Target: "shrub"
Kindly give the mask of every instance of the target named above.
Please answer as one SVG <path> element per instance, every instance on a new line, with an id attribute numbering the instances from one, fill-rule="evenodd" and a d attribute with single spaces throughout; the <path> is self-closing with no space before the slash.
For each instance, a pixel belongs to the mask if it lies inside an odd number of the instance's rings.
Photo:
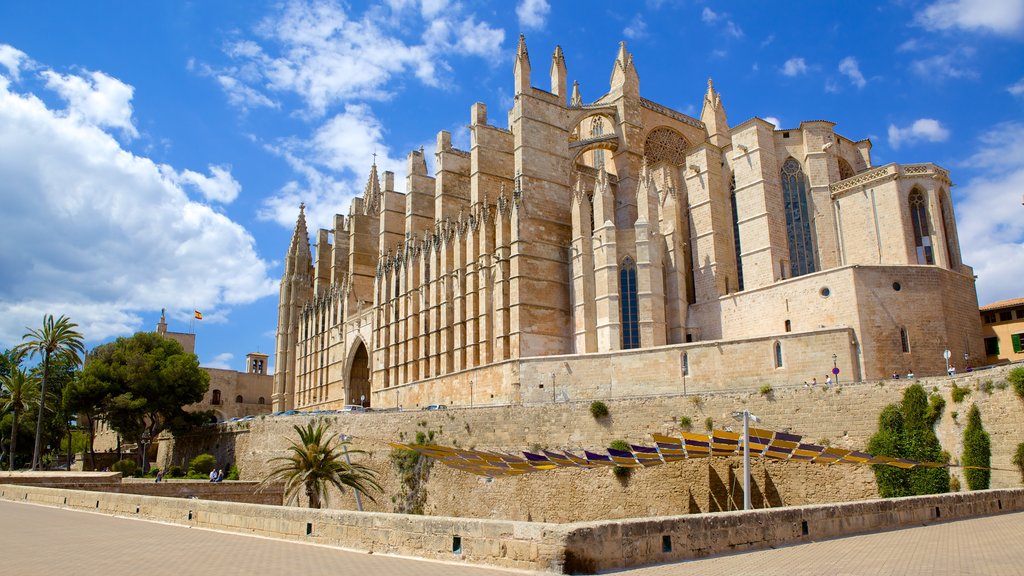
<path id="1" fill-rule="evenodd" d="M 632 449 L 628 442 L 620 439 L 612 441 L 609 445 L 609 448 L 617 450 L 630 452 Z M 620 466 L 614 466 L 612 470 L 613 474 L 620 479 L 624 479 L 628 478 L 632 471 L 632 468 Z"/>
<path id="2" fill-rule="evenodd" d="M 188 471 L 190 476 L 195 475 L 208 476 L 212 470 L 216 467 L 216 460 L 214 456 L 210 454 L 200 454 L 194 458 L 189 462 Z"/>
<path id="3" fill-rule="evenodd" d="M 714 422 L 712 417 L 708 416 L 705 420 L 704 424 L 707 431 L 709 432 L 713 431 L 714 426 Z"/>
<path id="4" fill-rule="evenodd" d="M 1024 367 L 1019 367 L 1010 371 L 1007 377 L 1007 379 L 1012 386 L 1016 394 L 1022 399 L 1024 399 Z"/>
<path id="5" fill-rule="evenodd" d="M 939 462 L 942 457 L 941 447 L 935 434 L 930 413 L 930 407 L 926 393 L 919 383 L 905 389 L 902 403 L 889 405 L 880 413 L 878 430 L 868 443 L 868 452 L 875 455 L 912 459 L 927 462 Z M 946 468 L 925 468 L 905 470 L 885 465 L 874 465 L 874 469 L 881 497 L 893 497 L 941 493 L 949 490 L 949 474 Z"/>
<path id="6" fill-rule="evenodd" d="M 768 396 L 772 394 L 773 390 L 772 386 L 769 384 L 765 384 L 760 387 L 760 394 L 764 396 Z"/>
<path id="7" fill-rule="evenodd" d="M 987 380 L 983 382 L 979 382 L 978 387 L 979 390 L 988 394 L 992 394 L 994 387 L 992 380 Z"/>
<path id="8" fill-rule="evenodd" d="M 961 403 L 968 394 L 970 394 L 970 389 L 966 387 L 958 387 L 954 381 L 951 391 L 951 395 L 952 399 L 955 403 Z"/>
<path id="9" fill-rule="evenodd" d="M 969 489 L 974 490 L 988 489 L 990 484 L 991 448 L 990 435 L 984 430 L 981 419 L 980 411 L 976 405 L 972 405 L 967 417 L 967 423 L 964 433 L 963 443 L 964 447 L 962 462 L 964 468 L 964 476 Z M 970 466 L 979 468 L 966 468 Z"/>
<path id="10" fill-rule="evenodd" d="M 185 476 L 185 472 L 182 466 L 177 465 L 173 465 L 168 468 L 168 475 L 173 478 L 180 478 Z"/>
<path id="11" fill-rule="evenodd" d="M 928 418 L 932 425 L 939 421 L 946 404 L 946 403 L 943 397 L 937 394 L 933 394 L 929 397 Z"/>
<path id="12" fill-rule="evenodd" d="M 123 477 L 128 477 L 133 475 L 137 468 L 137 463 L 132 459 L 123 459 L 116 462 L 111 466 L 111 470 L 115 472 L 121 472 Z"/>
<path id="13" fill-rule="evenodd" d="M 600 401 L 593 401 L 590 406 L 590 413 L 595 419 L 599 419 L 607 417 L 609 415 L 609 411 L 607 406 L 604 402 Z"/>
<path id="14" fill-rule="evenodd" d="M 950 483 L 950 492 L 958 492 L 962 489 L 960 481 L 957 476 L 951 476 Z"/>
<path id="15" fill-rule="evenodd" d="M 1016 466 L 1017 466 L 1021 474 L 1022 483 L 1024 483 L 1024 442 L 1017 445 L 1016 451 L 1011 461 Z"/>
<path id="16" fill-rule="evenodd" d="M 228 472 L 225 478 L 227 480 L 234 480 L 236 481 L 240 479 L 240 471 L 236 465 L 232 464 L 230 467 Z"/>
<path id="17" fill-rule="evenodd" d="M 688 416 L 680 416 L 679 419 L 679 427 L 683 429 L 690 430 L 692 427 L 692 419 Z"/>
<path id="18" fill-rule="evenodd" d="M 160 470 L 158 467 L 152 467 L 147 474 L 148 477 L 153 477 L 157 476 Z"/>

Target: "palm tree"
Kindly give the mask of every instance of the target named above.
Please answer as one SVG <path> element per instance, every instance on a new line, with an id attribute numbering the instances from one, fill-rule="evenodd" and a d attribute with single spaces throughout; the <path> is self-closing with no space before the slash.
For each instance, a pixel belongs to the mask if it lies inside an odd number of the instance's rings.
<path id="1" fill-rule="evenodd" d="M 33 358 L 37 354 L 43 355 L 43 374 L 40 398 L 45 399 L 51 359 L 61 358 L 75 364 L 80 363 L 80 355 L 84 353 L 83 335 L 74 329 L 79 326 L 63 315 L 55 321 L 51 313 L 44 316 L 42 329 L 32 329 L 22 337 L 24 341 L 18 348 L 21 352 L 28 351 Z M 32 469 L 37 470 L 40 464 L 42 441 L 42 428 L 44 415 L 45 401 L 41 401 L 39 406 L 32 463 Z"/>
<path id="2" fill-rule="evenodd" d="M 8 470 L 13 472 L 19 415 L 38 399 L 39 380 L 24 369 L 19 366 L 15 365 L 10 371 L 0 377 L 0 383 L 6 390 L 8 395 L 4 399 L 3 412 L 11 411 L 13 415 L 11 432 L 9 462 Z"/>
<path id="3" fill-rule="evenodd" d="M 347 462 L 346 454 L 365 454 L 364 450 L 348 450 L 349 442 L 344 440 L 333 443 L 337 435 L 333 433 L 324 439 L 330 428 L 323 422 L 311 424 L 293 426 L 299 437 L 299 442 L 292 441 L 289 449 L 290 455 L 272 458 L 267 462 L 280 462 L 279 466 L 268 474 L 262 485 L 275 481 L 283 481 L 285 485 L 285 495 L 289 504 L 295 502 L 303 489 L 309 501 L 309 508 L 320 508 L 322 503 L 327 504 L 328 489 L 331 485 L 344 492 L 344 485 L 360 492 L 375 502 L 374 498 L 368 492 L 368 487 L 380 492 L 381 488 L 376 479 L 377 472 L 362 464 Z"/>

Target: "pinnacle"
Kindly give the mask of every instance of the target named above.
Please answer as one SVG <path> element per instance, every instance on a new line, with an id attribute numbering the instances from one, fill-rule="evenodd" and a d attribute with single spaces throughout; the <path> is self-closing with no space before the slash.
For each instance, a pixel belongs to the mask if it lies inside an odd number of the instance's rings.
<path id="1" fill-rule="evenodd" d="M 520 34 L 517 49 L 517 58 L 522 58 L 524 57 L 528 58 L 528 54 L 524 34 Z"/>

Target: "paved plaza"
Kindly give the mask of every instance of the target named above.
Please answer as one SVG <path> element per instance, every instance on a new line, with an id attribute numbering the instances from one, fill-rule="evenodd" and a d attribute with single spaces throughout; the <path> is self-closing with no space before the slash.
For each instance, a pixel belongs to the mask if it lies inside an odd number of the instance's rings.
<path id="1" fill-rule="evenodd" d="M 224 574 L 300 574 L 304 576 L 439 575 L 461 576 L 522 574 L 522 572 L 347 551 L 327 547 L 177 526 L 28 504 L 0 501 L 0 572 L 19 575 L 134 576 L 142 572 L 149 576 L 220 576 Z M 1024 575 L 1024 549 L 1019 542 L 1024 531 L 1024 512 L 816 542 L 773 550 L 767 550 L 619 572 L 636 576 L 729 575 L 915 575 Z"/>

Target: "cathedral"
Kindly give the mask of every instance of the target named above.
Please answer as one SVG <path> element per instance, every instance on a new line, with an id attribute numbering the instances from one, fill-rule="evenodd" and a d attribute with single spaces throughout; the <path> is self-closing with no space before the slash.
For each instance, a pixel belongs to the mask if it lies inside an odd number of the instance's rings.
<path id="1" fill-rule="evenodd" d="M 973 271 L 961 261 L 948 172 L 933 163 L 872 165 L 870 141 L 842 137 L 828 120 L 809 120 L 785 129 L 755 117 L 730 126 L 722 97 L 709 79 L 698 119 L 643 98 L 633 57 L 622 43 L 612 67 L 608 92 L 593 102 L 583 102 L 576 82 L 570 86 L 561 48 L 551 56 L 549 90 L 533 87 L 530 55 L 520 36 L 514 64 L 514 102 L 505 128 L 490 123 L 483 103 L 470 108 L 470 150 L 453 148 L 449 132 L 437 134 L 434 175 L 429 175 L 423 149 L 408 153 L 404 192 L 396 189 L 394 174 L 371 167 L 365 191 L 329 229 L 315 231 L 315 257 L 301 206 L 280 287 L 273 400 L 274 410 L 339 408 L 351 404 L 381 408 L 539 403 L 654 394 L 690 394 L 835 379 L 839 383 L 889 377 L 890 372 L 942 373 L 947 359 L 964 366 L 985 358 Z"/>

